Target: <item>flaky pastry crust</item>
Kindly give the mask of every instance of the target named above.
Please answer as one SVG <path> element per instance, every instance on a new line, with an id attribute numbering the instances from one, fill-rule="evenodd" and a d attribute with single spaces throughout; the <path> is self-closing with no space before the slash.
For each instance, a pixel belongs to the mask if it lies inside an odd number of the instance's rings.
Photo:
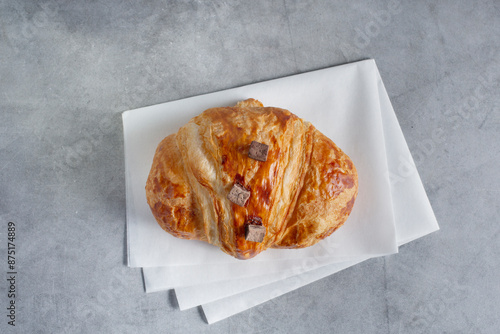
<path id="1" fill-rule="evenodd" d="M 167 136 L 157 148 L 146 186 L 147 201 L 155 218 L 164 230 L 179 238 L 203 240 L 219 247 L 225 252 L 239 259 L 249 259 L 268 248 L 301 248 L 311 246 L 330 235 L 344 223 L 351 212 L 358 191 L 358 178 L 356 169 L 350 158 L 328 138 L 308 122 L 301 119 L 287 110 L 273 107 L 264 107 L 258 100 L 248 99 L 230 107 L 208 109 L 185 125 L 175 134 Z M 245 223 L 254 217 L 259 217 L 266 228 L 265 239 L 261 243 L 245 240 Z M 227 195 L 236 182 L 250 191 L 251 195 L 244 207 L 235 204 L 228 200 Z M 254 140 L 269 146 L 267 160 L 263 162 L 248 158 L 249 145 Z"/>

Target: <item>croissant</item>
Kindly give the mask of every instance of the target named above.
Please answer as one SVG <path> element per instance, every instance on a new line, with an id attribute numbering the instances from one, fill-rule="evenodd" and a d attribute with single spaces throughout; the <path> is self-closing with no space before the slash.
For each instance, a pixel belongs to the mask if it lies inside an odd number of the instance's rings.
<path id="1" fill-rule="evenodd" d="M 146 186 L 147 201 L 156 220 L 163 229 L 176 237 L 201 240 L 217 246 L 226 253 L 238 259 L 250 259 L 268 248 L 301 248 L 310 246 L 327 237 L 344 224 L 353 207 L 358 190 L 358 178 L 356 169 L 350 158 L 328 138 L 312 125 L 287 110 L 273 107 L 263 107 L 262 103 L 254 99 L 248 99 L 230 107 L 208 109 L 192 119 L 175 134 L 171 134 L 162 140 L 156 151 Z"/>

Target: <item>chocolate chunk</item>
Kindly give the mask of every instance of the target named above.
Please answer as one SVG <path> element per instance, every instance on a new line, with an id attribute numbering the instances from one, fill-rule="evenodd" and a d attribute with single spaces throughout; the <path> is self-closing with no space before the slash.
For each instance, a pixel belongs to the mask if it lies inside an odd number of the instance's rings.
<path id="1" fill-rule="evenodd" d="M 256 224 L 248 223 L 245 227 L 245 239 L 248 241 L 259 242 L 260 244 L 263 240 L 266 233 L 266 229 L 265 226 Z"/>
<path id="2" fill-rule="evenodd" d="M 260 143 L 256 141 L 252 141 L 250 147 L 248 155 L 251 158 L 260 161 L 265 161 L 267 160 L 268 150 L 269 149 L 268 145 Z"/>
<path id="3" fill-rule="evenodd" d="M 239 184 L 235 183 L 232 188 L 227 197 L 230 201 L 240 206 L 245 206 L 246 203 L 250 196 L 250 191 L 249 191 Z"/>

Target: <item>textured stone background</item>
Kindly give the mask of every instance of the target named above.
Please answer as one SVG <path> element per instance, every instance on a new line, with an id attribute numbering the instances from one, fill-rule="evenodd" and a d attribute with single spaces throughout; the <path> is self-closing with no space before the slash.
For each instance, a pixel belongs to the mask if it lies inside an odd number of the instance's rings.
<path id="1" fill-rule="evenodd" d="M 42 1 L 0 1 L 0 259 L 1 272 L 6 272 L 7 221 L 17 223 L 17 332 L 22 333 L 307 333 L 497 333 L 500 326 L 500 233 L 499 216 L 500 119 L 499 100 L 500 3 L 496 1 L 351 1 L 341 4 L 329 1 Z M 378 65 L 442 230 L 403 247 L 397 255 L 371 260 L 210 326 L 205 323 L 198 308 L 179 312 L 173 292 L 145 294 L 140 270 L 125 267 L 125 187 L 121 111 L 354 61 L 374 57 Z M 6 319 L 7 285 L 3 278 L 0 290 L 0 332 L 11 332 Z"/>

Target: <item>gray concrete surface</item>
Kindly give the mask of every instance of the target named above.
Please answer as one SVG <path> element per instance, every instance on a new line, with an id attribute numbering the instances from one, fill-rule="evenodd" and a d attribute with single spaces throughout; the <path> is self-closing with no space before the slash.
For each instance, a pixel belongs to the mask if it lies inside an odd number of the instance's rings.
<path id="1" fill-rule="evenodd" d="M 66 1 L 0 1 L 0 271 L 0 332 L 30 333 L 460 333 L 499 333 L 500 324 L 500 233 L 499 214 L 500 121 L 499 100 L 500 3 L 494 0 L 474 1 L 352 1 L 341 4 L 328 1 Z M 402 247 L 398 255 L 371 260 L 210 326 L 205 323 L 199 309 L 179 311 L 173 292 L 145 294 L 140 270 L 125 267 L 125 187 L 121 111 L 368 58 L 376 60 L 441 227 L 441 231 Z M 8 326 L 7 242 L 8 222 L 16 223 L 16 328 Z M 437 130 L 442 136 L 432 137 Z"/>

